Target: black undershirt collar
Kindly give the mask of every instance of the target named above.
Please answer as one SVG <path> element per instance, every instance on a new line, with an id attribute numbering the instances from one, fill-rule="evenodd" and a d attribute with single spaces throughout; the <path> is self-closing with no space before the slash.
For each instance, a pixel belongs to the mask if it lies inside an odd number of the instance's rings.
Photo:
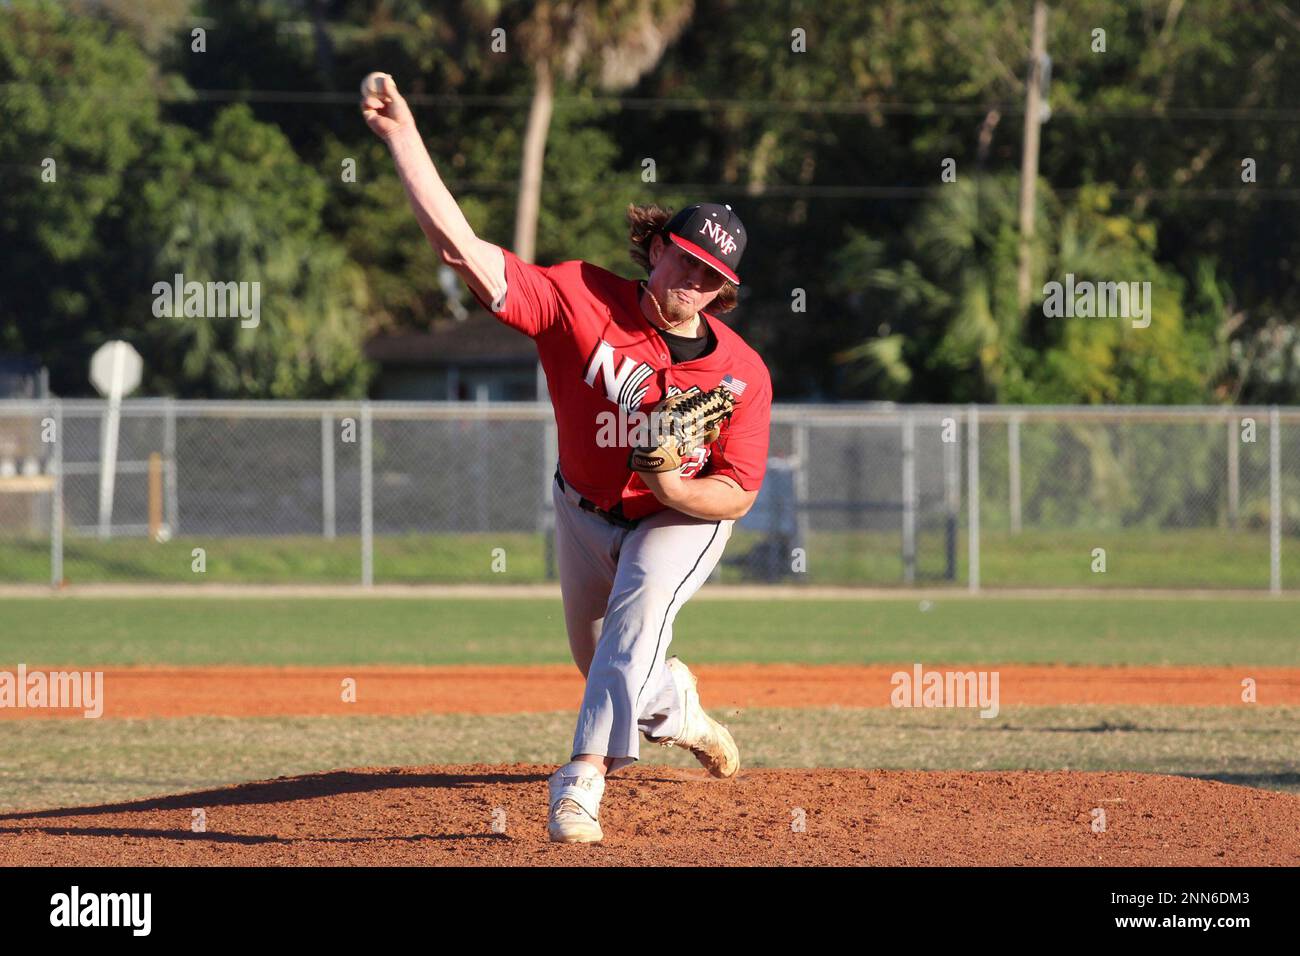
<path id="1" fill-rule="evenodd" d="M 706 324 L 706 335 L 699 337 L 688 337 L 667 332 L 661 329 L 655 329 L 667 345 L 668 350 L 674 364 L 692 361 L 710 353 L 716 345 L 716 338 L 711 328 Z"/>

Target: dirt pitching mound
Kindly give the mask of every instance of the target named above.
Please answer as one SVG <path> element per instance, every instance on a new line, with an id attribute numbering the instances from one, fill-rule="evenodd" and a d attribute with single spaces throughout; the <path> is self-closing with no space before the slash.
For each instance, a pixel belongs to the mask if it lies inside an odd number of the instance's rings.
<path id="1" fill-rule="evenodd" d="M 834 770 L 747 770 L 731 781 L 713 780 L 702 772 L 638 765 L 611 776 L 602 810 L 605 843 L 591 847 L 548 844 L 545 831 L 546 765 L 466 766 L 345 770 L 117 804 L 0 815 L 0 865 L 920 865 L 1297 865 L 1300 861 L 1300 796 L 1178 777 L 1117 772 L 941 772 Z"/>

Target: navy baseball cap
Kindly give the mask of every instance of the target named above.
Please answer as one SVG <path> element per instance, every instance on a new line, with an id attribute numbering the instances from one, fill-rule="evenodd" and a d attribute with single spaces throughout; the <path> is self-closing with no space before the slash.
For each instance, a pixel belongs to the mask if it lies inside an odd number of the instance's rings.
<path id="1" fill-rule="evenodd" d="M 737 270 L 746 245 L 746 233 L 738 216 L 725 204 L 703 203 L 683 208 L 669 221 L 664 231 L 674 244 L 711 267 L 735 284 L 740 284 Z"/>

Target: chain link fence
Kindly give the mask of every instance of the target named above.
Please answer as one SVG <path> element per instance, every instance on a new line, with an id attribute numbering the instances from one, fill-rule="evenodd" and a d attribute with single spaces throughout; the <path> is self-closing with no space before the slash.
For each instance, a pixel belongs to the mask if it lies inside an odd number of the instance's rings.
<path id="1" fill-rule="evenodd" d="M 206 402 L 147 399 L 122 403 L 116 461 L 104 461 L 106 402 L 20 399 L 0 402 L 0 581 L 11 583 L 539 583 L 555 579 L 550 488 L 557 443 L 551 408 L 545 404 Z M 768 477 L 752 512 L 741 521 L 715 578 L 722 581 L 861 586 L 1220 588 L 1281 590 L 1300 550 L 1300 408 L 1094 408 L 838 405 L 775 407 Z"/>

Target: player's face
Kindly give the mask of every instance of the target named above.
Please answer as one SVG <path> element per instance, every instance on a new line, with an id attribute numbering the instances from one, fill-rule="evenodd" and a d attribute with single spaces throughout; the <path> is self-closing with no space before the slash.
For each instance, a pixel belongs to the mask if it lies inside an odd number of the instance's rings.
<path id="1" fill-rule="evenodd" d="M 696 313 L 705 309 L 717 297 L 726 279 L 715 270 L 673 243 L 656 237 L 654 245 L 658 252 L 649 281 L 650 289 L 655 295 L 669 320 L 675 324 L 691 319 Z"/>

